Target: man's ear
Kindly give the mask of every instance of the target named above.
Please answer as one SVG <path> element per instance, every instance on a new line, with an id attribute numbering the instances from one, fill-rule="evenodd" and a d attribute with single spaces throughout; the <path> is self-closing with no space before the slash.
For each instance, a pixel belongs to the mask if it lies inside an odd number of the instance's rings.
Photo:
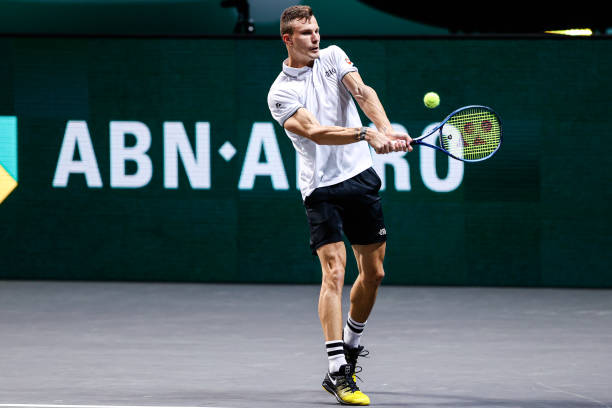
<path id="1" fill-rule="evenodd" d="M 285 44 L 291 46 L 292 44 L 292 42 L 291 35 L 286 33 L 282 35 L 282 39 Z"/>

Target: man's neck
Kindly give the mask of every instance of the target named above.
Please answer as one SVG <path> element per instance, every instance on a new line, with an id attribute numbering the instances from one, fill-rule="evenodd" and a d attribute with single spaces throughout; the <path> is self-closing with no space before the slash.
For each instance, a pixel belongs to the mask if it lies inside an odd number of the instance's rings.
<path id="1" fill-rule="evenodd" d="M 289 55 L 287 59 L 285 61 L 286 65 L 293 68 L 301 68 L 307 66 L 312 67 L 314 63 L 314 60 L 306 61 L 301 61 Z"/>

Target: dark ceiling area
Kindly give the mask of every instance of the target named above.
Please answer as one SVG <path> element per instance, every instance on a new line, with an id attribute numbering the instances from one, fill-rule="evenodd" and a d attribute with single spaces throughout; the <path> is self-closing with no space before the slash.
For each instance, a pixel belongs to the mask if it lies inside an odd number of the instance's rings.
<path id="1" fill-rule="evenodd" d="M 409 2 L 404 1 L 396 2 L 384 2 L 373 0 L 358 0 L 363 4 L 398 17 L 415 22 L 447 29 L 452 33 L 515 33 L 519 34 L 540 33 L 550 30 L 559 30 L 581 28 L 589 28 L 598 33 L 603 34 L 612 26 L 610 15 L 602 9 L 598 10 L 585 5 L 582 10 L 575 7 L 559 7 L 552 10 L 542 5 L 538 5 L 534 2 L 529 8 L 514 2 L 499 2 L 487 4 L 459 2 L 455 3 Z"/>

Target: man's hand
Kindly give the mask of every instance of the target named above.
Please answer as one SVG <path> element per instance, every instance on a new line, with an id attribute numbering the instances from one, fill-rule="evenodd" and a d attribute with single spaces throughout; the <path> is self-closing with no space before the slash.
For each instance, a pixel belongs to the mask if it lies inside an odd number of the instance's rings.
<path id="1" fill-rule="evenodd" d="M 379 154 L 383 154 L 400 151 L 407 152 L 405 151 L 411 152 L 413 149 L 410 143 L 412 140 L 408 134 L 394 131 L 392 130 L 388 132 L 382 133 L 372 128 L 367 129 L 366 139 L 375 152 Z"/>
<path id="2" fill-rule="evenodd" d="M 406 133 L 398 132 L 391 130 L 390 132 L 386 132 L 386 136 L 390 138 L 395 142 L 396 146 L 396 151 L 412 152 L 413 148 L 411 144 L 412 138 Z"/>

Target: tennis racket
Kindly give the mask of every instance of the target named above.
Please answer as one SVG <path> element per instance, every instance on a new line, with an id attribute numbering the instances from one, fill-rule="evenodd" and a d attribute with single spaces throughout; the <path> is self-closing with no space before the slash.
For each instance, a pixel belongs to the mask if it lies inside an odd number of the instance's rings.
<path id="1" fill-rule="evenodd" d="M 411 145 L 424 145 L 438 150 L 458 160 L 466 162 L 478 162 L 490 158 L 498 151 L 502 141 L 502 125 L 499 116 L 489 107 L 477 105 L 471 105 L 457 109 L 445 118 L 441 124 L 427 134 L 412 140 Z M 437 135 L 439 145 L 427 143 L 423 140 L 433 135 Z"/>

